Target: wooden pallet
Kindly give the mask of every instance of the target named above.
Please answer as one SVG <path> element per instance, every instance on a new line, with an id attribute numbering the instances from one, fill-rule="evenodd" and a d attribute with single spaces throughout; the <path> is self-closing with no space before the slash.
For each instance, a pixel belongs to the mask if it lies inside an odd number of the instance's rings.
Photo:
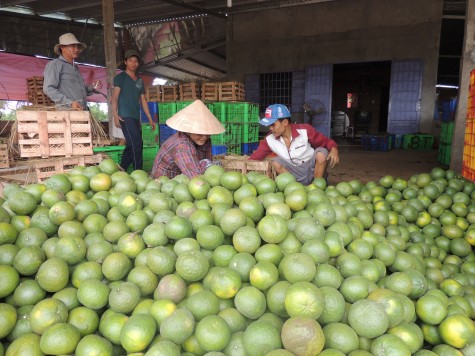
<path id="1" fill-rule="evenodd" d="M 204 82 L 201 86 L 201 99 L 204 101 L 218 101 L 219 99 L 219 83 Z"/>
<path id="2" fill-rule="evenodd" d="M 43 88 L 44 77 L 40 76 L 35 76 L 26 79 L 27 83 L 27 92 L 28 102 L 29 102 L 35 105 L 44 105 L 49 106 L 54 104 L 48 96 L 44 93 Z"/>
<path id="3" fill-rule="evenodd" d="M 17 121 L 18 143 L 20 147 L 20 156 L 28 158 L 31 157 L 41 157 L 45 158 L 59 156 L 75 156 L 92 155 L 93 153 L 91 122 L 90 113 L 87 111 L 39 111 L 17 110 Z"/>
<path id="4" fill-rule="evenodd" d="M 9 167 L 9 163 L 8 146 L 7 144 L 0 144 L 0 168 L 7 168 Z"/>
<path id="5" fill-rule="evenodd" d="M 222 156 L 215 156 L 214 159 L 218 160 L 226 171 L 235 171 L 240 172 L 244 174 L 251 172 L 256 172 L 267 176 L 273 179 L 275 178 L 275 173 L 273 169 L 269 160 L 260 161 L 254 160 L 248 160 L 249 156 L 229 155 L 224 155 Z"/>
<path id="6" fill-rule="evenodd" d="M 171 86 L 163 86 L 161 87 L 162 91 L 162 102 L 173 102 L 178 100 L 178 87 L 177 85 L 173 85 Z"/>
<path id="7" fill-rule="evenodd" d="M 40 161 L 34 162 L 34 167 L 38 183 L 45 180 L 55 174 L 62 173 L 66 173 L 71 171 L 74 167 L 79 166 L 86 166 L 97 165 L 104 159 L 105 155 L 101 154 L 97 154 L 92 156 L 81 156 L 65 158 L 48 159 Z"/>
<path id="8" fill-rule="evenodd" d="M 219 84 L 219 94 L 218 101 L 245 101 L 245 93 L 244 84 L 239 82 L 223 82 Z"/>
<path id="9" fill-rule="evenodd" d="M 147 102 L 160 102 L 161 100 L 161 87 L 160 85 L 156 85 L 154 86 L 147 86 L 145 89 L 145 94 Z"/>
<path id="10" fill-rule="evenodd" d="M 180 84 L 179 87 L 179 92 L 180 100 L 183 101 L 188 101 L 195 100 L 200 98 L 199 88 L 200 90 L 200 88 L 197 83 L 193 82 L 192 83 L 188 83 Z"/>

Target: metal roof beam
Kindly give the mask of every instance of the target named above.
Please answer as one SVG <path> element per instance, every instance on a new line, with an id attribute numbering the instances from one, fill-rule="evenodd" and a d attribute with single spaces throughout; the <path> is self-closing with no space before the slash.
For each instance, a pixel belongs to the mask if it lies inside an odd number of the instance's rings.
<path id="1" fill-rule="evenodd" d="M 34 0 L 6 0 L 0 2 L 0 8 L 4 8 L 12 6 L 22 5 L 36 1 Z"/>
<path id="2" fill-rule="evenodd" d="M 173 5 L 192 10 L 205 14 L 211 15 L 217 17 L 225 18 L 228 16 L 227 15 L 221 12 L 217 12 L 212 10 L 207 10 L 194 5 L 188 4 L 183 1 L 179 0 L 162 0 L 160 1 L 165 2 Z"/>
<path id="3" fill-rule="evenodd" d="M 212 70 L 218 72 L 225 74 L 227 70 L 223 70 L 214 66 L 212 66 L 201 61 L 197 60 L 193 58 L 187 58 L 186 60 L 198 65 Z"/>

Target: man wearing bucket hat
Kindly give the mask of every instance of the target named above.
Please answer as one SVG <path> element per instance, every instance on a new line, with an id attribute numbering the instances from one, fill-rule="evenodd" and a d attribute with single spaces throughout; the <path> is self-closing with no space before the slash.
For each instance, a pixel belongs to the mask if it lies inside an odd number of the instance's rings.
<path id="1" fill-rule="evenodd" d="M 204 104 L 201 100 L 197 100 L 178 112 L 166 121 L 166 125 L 178 131 L 167 139 L 160 148 L 154 163 L 151 174 L 153 178 L 157 178 L 161 176 L 166 176 L 172 178 L 178 175 L 183 174 L 191 178 L 198 175 L 203 174 L 207 167 L 213 164 L 212 160 L 212 156 L 210 135 L 223 133 L 225 129 L 222 125 Z"/>
<path id="2" fill-rule="evenodd" d="M 80 54 L 87 46 L 83 43 L 78 41 L 73 33 L 67 33 L 59 36 L 59 43 L 54 46 L 54 52 L 60 56 L 50 62 L 45 66 L 44 75 L 43 91 L 59 106 L 66 108 L 71 108 L 77 110 L 87 110 L 87 96 L 92 95 L 95 89 L 101 89 L 103 84 L 99 81 L 95 81 L 90 85 L 86 86 L 79 70 L 75 63 Z"/>
<path id="3" fill-rule="evenodd" d="M 298 181 L 306 185 L 312 183 L 313 179 L 319 177 L 326 177 L 326 173 L 328 162 L 331 168 L 339 163 L 339 157 L 338 148 L 336 142 L 317 131 L 310 124 L 292 124 L 290 119 L 291 115 L 287 107 L 281 104 L 269 105 L 265 112 L 265 116 L 260 121 L 261 125 L 269 127 L 270 132 L 265 139 L 261 141 L 257 149 L 250 157 L 250 159 L 257 160 L 262 160 L 269 154 L 274 153 L 278 156 L 272 160 L 272 165 L 277 174 L 288 172 L 292 173 Z"/>
<path id="4" fill-rule="evenodd" d="M 120 165 L 125 171 L 132 163 L 134 170 L 143 169 L 143 144 L 141 132 L 140 105 L 146 115 L 153 130 L 155 130 L 155 124 L 151 116 L 145 96 L 145 89 L 144 84 L 141 78 L 137 76 L 137 70 L 140 64 L 140 57 L 136 50 L 127 50 L 124 57 L 125 71 L 115 76 L 112 100 L 112 109 L 115 127 L 121 128 L 126 140 L 126 146 L 123 152 Z"/>

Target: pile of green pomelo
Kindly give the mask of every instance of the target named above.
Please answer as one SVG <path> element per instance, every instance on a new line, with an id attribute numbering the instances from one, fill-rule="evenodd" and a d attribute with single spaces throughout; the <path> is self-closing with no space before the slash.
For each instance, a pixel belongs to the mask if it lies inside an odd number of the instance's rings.
<path id="1" fill-rule="evenodd" d="M 438 167 L 405 180 L 388 176 L 364 184 L 356 180 L 330 185 L 318 178 L 305 187 L 287 172 L 273 179 L 255 172 L 244 174 L 213 165 L 201 176 L 151 179 L 145 171 L 123 172 L 108 158 L 95 167 L 76 167 L 67 174 L 56 174 L 42 183 L 25 185 L 5 184 L 0 202 L 0 356 L 71 355 L 145 355 L 156 356 L 195 355 L 269 356 L 304 355 L 418 355 L 475 355 L 475 184 Z"/>

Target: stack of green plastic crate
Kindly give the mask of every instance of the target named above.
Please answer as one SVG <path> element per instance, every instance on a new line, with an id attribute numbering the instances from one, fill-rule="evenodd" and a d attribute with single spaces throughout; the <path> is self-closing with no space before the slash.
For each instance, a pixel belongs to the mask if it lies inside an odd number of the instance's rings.
<path id="1" fill-rule="evenodd" d="M 154 162 L 159 149 L 159 145 L 156 145 L 152 146 L 144 146 L 143 149 L 143 170 L 149 173 L 150 173 L 153 167 Z"/>
<path id="2" fill-rule="evenodd" d="M 120 146 L 113 146 L 97 147 L 93 148 L 93 152 L 96 153 L 104 153 L 108 155 L 112 160 L 118 164 L 120 164 L 121 159 L 123 151 L 125 148 L 124 144 Z"/>
<path id="3" fill-rule="evenodd" d="M 212 143 L 214 151 L 222 153 L 223 152 L 238 154 L 250 154 L 258 146 L 259 126 L 259 108 L 258 104 L 245 102 L 206 102 L 205 104 L 218 120 L 222 123 L 226 130 L 224 133 L 211 136 Z M 159 131 L 166 125 L 166 120 L 185 107 L 193 102 L 191 101 L 176 101 L 178 102 L 158 103 Z M 144 140 L 144 146 L 146 141 Z"/>
<path id="4" fill-rule="evenodd" d="M 441 131 L 439 147 L 438 154 L 438 161 L 444 165 L 448 166 L 450 164 L 451 156 L 451 151 L 453 132 L 455 123 L 452 121 L 447 122 L 441 122 Z"/>

